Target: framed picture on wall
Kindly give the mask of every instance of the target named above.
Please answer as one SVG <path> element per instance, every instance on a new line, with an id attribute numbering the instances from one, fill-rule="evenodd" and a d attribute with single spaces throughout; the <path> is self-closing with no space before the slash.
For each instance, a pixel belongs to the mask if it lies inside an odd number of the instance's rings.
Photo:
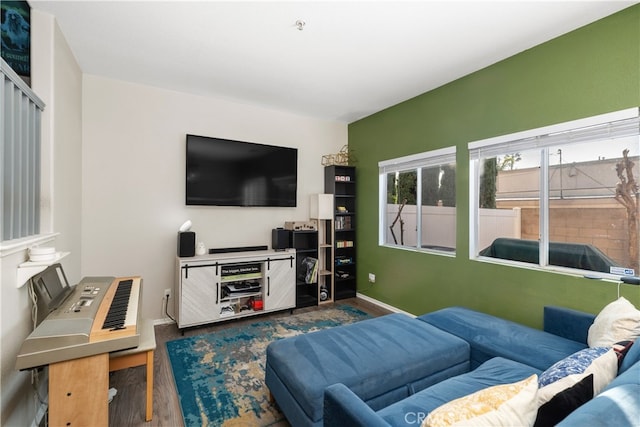
<path id="1" fill-rule="evenodd" d="M 27 1 L 9 1 L 3 0 L 0 4 L 1 56 L 21 78 L 30 86 L 30 7 Z"/>

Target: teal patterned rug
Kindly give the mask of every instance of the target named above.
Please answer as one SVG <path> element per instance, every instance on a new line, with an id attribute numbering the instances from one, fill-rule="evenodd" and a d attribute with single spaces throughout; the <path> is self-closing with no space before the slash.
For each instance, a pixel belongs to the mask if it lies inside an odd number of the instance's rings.
<path id="1" fill-rule="evenodd" d="M 284 416 L 269 400 L 264 378 L 266 348 L 269 343 L 279 339 L 359 321 L 371 316 L 355 308 L 346 305 L 308 312 L 221 330 L 216 332 L 174 340 L 166 343 L 185 426 L 268 426 L 283 420 Z"/>

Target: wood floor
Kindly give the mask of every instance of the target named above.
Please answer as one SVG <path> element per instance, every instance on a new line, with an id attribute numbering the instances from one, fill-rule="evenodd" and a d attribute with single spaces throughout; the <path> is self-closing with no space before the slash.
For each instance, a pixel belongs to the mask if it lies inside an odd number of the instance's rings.
<path id="1" fill-rule="evenodd" d="M 110 379 L 110 387 L 117 388 L 117 394 L 109 406 L 109 425 L 115 427 L 146 426 L 182 427 L 183 422 L 165 344 L 169 341 L 183 336 L 175 324 L 155 326 L 156 340 L 157 346 L 154 357 L 154 380 L 153 413 L 152 421 L 145 423 L 145 367 L 132 368 L 112 373 Z M 189 336 L 218 331 L 230 327 L 235 327 L 244 323 L 249 324 L 257 320 L 271 319 L 291 315 L 288 311 L 221 323 L 199 328 L 188 329 L 184 332 L 184 336 Z M 357 298 L 338 301 L 342 304 L 348 304 L 358 308 L 374 316 L 388 314 L 386 310 Z M 332 303 L 320 306 L 294 310 L 294 314 L 330 308 Z"/>

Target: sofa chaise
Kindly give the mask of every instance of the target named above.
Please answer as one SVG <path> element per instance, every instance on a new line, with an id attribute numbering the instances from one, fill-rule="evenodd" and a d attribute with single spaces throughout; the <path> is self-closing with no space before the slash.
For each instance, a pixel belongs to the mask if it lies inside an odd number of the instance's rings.
<path id="1" fill-rule="evenodd" d="M 589 331 L 597 316 L 561 307 L 544 307 L 544 331 L 462 307 L 451 307 L 415 318 L 397 313 L 310 334 L 302 335 L 271 343 L 267 349 L 266 382 L 274 398 L 291 424 L 297 426 L 418 426 L 433 412 L 432 418 L 444 404 L 453 403 L 503 385 L 519 384 L 535 393 L 529 400 L 536 399 L 534 410 L 538 411 L 540 395 L 538 381 L 548 377 L 548 370 L 582 353 L 595 351 L 588 346 Z M 538 414 L 538 425 L 554 425 L 548 420 L 561 420 L 561 426 L 607 425 L 640 426 L 640 342 L 624 345 L 625 356 L 605 384 L 601 373 L 569 376 L 578 378 L 561 393 L 548 396 L 549 419 Z M 578 408 L 558 418 L 558 397 L 565 399 L 570 391 L 584 401 L 570 403 Z M 597 359 L 610 365 L 623 355 L 604 349 Z M 547 391 L 563 381 L 548 385 Z M 592 395 L 585 399 L 587 388 Z M 563 399 L 562 409 L 567 410 Z"/>

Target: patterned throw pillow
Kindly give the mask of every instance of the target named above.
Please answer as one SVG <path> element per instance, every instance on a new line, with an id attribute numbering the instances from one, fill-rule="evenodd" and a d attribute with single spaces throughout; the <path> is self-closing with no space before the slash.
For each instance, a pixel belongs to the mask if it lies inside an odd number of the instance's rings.
<path id="1" fill-rule="evenodd" d="M 621 297 L 604 307 L 596 317 L 588 332 L 588 345 L 591 347 L 611 347 L 617 342 L 625 340 L 634 340 L 640 336 L 640 311 L 624 297 Z"/>
<path id="2" fill-rule="evenodd" d="M 532 426 L 536 418 L 537 412 L 537 390 L 538 380 L 537 375 L 533 375 L 526 379 L 512 384 L 498 385 L 484 389 L 470 395 L 449 402 L 432 411 L 423 422 L 422 427 L 475 426 L 473 427 L 490 426 Z"/>
<path id="3" fill-rule="evenodd" d="M 617 376 L 618 360 L 615 352 L 612 348 L 600 347 L 596 348 L 587 348 L 577 352 L 556 363 L 540 375 L 539 380 L 539 384 L 538 403 L 540 406 L 547 402 L 554 396 L 560 392 L 574 385 L 583 379 L 589 374 L 593 374 L 593 393 L 591 397 L 597 394 Z"/>

